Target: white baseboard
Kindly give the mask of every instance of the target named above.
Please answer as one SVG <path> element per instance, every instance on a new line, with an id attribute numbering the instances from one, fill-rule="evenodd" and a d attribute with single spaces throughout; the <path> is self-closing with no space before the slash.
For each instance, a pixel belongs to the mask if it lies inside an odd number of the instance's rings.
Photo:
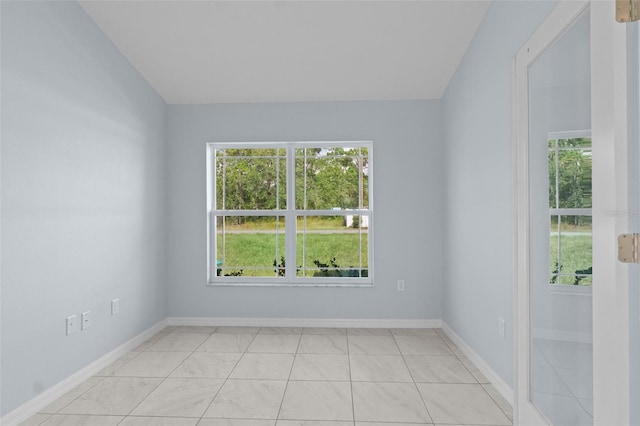
<path id="1" fill-rule="evenodd" d="M 438 319 L 437 320 L 415 319 L 332 319 L 284 318 L 240 318 L 224 317 L 220 318 L 212 317 L 168 317 L 168 325 L 181 326 L 236 326 L 259 327 L 330 327 L 353 328 L 440 328 L 442 321 Z"/>
<path id="2" fill-rule="evenodd" d="M 513 406 L 514 402 L 514 391 L 478 354 L 443 321 L 441 327 L 444 332 L 451 340 L 478 369 L 505 399 L 510 404 Z"/>
<path id="3" fill-rule="evenodd" d="M 168 321 L 165 319 L 116 348 L 75 373 L 64 379 L 41 393 L 41 394 L 0 418 L 0 425 L 5 426 L 15 426 L 35 414 L 41 409 L 47 406 L 98 372 L 166 327 Z"/>

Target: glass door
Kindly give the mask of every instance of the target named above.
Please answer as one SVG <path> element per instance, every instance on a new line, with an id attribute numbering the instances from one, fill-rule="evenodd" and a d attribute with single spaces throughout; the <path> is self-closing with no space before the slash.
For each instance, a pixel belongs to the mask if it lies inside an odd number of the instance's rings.
<path id="1" fill-rule="evenodd" d="M 640 111 L 639 98 L 640 38 L 638 24 L 618 24 L 615 16 L 616 6 L 614 1 L 562 0 L 517 54 L 514 69 L 515 222 L 516 226 L 515 253 L 516 286 L 514 299 L 516 342 L 515 418 L 519 425 L 619 425 L 640 424 L 640 409 L 634 403 L 640 396 L 640 267 L 617 261 L 617 235 L 624 233 L 640 233 Z"/>
<path id="2" fill-rule="evenodd" d="M 552 425 L 593 425 L 593 407 L 592 270 L 592 173 L 590 39 L 590 18 L 588 8 L 578 16 L 565 31 L 530 64 L 528 72 L 529 112 L 530 263 L 529 288 L 530 316 L 530 388 L 531 402 Z"/>

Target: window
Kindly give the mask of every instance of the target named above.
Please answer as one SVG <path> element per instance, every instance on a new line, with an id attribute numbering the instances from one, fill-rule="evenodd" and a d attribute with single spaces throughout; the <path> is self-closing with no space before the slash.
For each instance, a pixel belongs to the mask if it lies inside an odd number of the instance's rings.
<path id="1" fill-rule="evenodd" d="M 592 159 L 590 131 L 551 133 L 548 139 L 550 242 L 550 284 L 591 286 L 592 282 Z"/>
<path id="2" fill-rule="evenodd" d="M 208 143 L 208 265 L 209 283 L 227 285 L 279 285 L 367 285 L 372 283 L 372 142 L 298 142 L 294 143 Z"/>

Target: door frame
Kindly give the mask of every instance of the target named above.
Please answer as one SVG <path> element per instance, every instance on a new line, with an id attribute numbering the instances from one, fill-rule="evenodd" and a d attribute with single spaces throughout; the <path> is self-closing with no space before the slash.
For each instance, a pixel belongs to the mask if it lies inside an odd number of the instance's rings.
<path id="1" fill-rule="evenodd" d="M 629 196 L 627 160 L 628 156 L 627 65 L 626 26 L 615 21 L 615 2 L 608 0 L 562 0 L 518 52 L 513 62 L 513 120 L 514 260 L 514 378 L 514 422 L 519 425 L 536 425 L 547 424 L 546 420 L 530 400 L 530 355 L 529 260 L 530 251 L 529 210 L 529 189 L 528 66 L 565 31 L 586 8 L 591 8 L 591 120 L 593 163 L 593 248 L 594 284 L 592 290 L 593 316 L 594 406 L 594 425 L 628 425 L 630 409 L 629 390 L 629 314 L 628 293 L 629 279 L 628 266 L 618 262 L 616 235 L 628 232 L 628 216 L 616 212 L 628 212 Z"/>

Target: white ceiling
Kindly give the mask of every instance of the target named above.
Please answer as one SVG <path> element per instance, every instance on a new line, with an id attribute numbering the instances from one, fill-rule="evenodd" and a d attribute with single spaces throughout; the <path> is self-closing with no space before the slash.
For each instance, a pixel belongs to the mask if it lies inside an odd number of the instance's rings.
<path id="1" fill-rule="evenodd" d="M 83 8 L 162 97 L 169 104 L 201 103 L 427 99 L 440 98 L 476 31 L 488 7 L 488 1 L 433 0 L 413 1 L 306 1 L 302 0 L 276 1 L 194 1 L 182 0 L 106 1 L 80 0 Z"/>

